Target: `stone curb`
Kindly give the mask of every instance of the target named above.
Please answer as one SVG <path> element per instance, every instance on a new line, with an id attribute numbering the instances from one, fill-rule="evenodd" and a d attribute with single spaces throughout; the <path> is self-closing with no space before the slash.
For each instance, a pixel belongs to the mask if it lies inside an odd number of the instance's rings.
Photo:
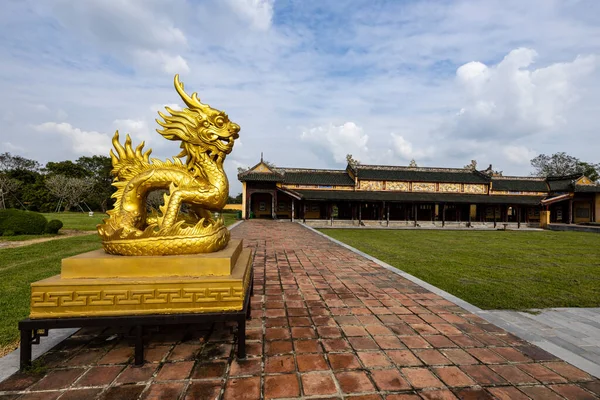
<path id="1" fill-rule="evenodd" d="M 552 343 L 533 332 L 527 331 L 494 315 L 494 310 L 484 310 L 430 284 L 357 249 L 333 238 L 301 222 L 296 223 L 315 233 L 349 250 L 414 283 L 432 292 L 474 314 L 518 337 L 531 343 L 596 377 L 600 379 L 600 366 L 586 359 L 567 349 L 558 346 Z"/>

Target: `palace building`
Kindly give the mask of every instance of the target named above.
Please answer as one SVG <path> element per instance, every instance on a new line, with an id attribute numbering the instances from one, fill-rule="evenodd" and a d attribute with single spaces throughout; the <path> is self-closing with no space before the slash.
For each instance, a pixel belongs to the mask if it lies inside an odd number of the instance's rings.
<path id="1" fill-rule="evenodd" d="M 243 218 L 299 219 L 309 223 L 330 225 L 403 226 L 496 226 L 500 224 L 513 227 L 530 226 L 544 226 L 548 223 L 571 223 L 600 222 L 600 186 L 581 174 L 548 178 L 536 177 L 496 176 L 490 166 L 487 170 L 466 169 L 348 164 L 345 170 L 336 170 L 271 167 L 262 161 L 237 177 L 243 184 Z"/>

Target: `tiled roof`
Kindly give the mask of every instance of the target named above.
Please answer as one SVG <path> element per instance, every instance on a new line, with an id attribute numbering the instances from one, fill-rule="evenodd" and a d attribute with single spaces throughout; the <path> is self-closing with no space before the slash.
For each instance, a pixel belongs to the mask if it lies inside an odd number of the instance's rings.
<path id="1" fill-rule="evenodd" d="M 548 192 L 548 187 L 543 178 L 538 178 L 502 177 L 494 177 L 492 180 L 492 189 L 499 191 L 509 191 L 532 192 Z"/>
<path id="2" fill-rule="evenodd" d="M 306 200 L 324 201 L 328 200 L 347 201 L 401 201 L 408 202 L 412 201 L 419 202 L 446 202 L 472 204 L 476 203 L 485 204 L 503 204 L 526 205 L 539 205 L 544 196 L 530 196 L 520 195 L 516 196 L 506 195 L 481 195 L 438 193 L 391 192 L 359 191 L 341 191 L 319 190 L 304 190 L 296 189 L 295 192 L 299 194 Z"/>
<path id="3" fill-rule="evenodd" d="M 355 182 L 348 174 L 346 171 L 333 172 L 333 171 L 320 172 L 298 171 L 297 170 L 289 172 L 285 169 L 284 178 L 284 182 L 288 184 L 319 185 L 347 185 L 354 186 Z"/>
<path id="4" fill-rule="evenodd" d="M 573 190 L 573 180 L 569 179 L 553 180 L 548 179 L 548 184 L 550 188 L 551 191 L 556 192 L 568 192 Z"/>
<path id="5" fill-rule="evenodd" d="M 574 190 L 575 192 L 592 193 L 600 193 L 600 185 L 596 184 L 597 185 L 575 185 Z"/>
<path id="6" fill-rule="evenodd" d="M 245 181 L 278 182 L 282 182 L 282 176 L 278 174 L 274 173 L 264 172 L 251 172 L 247 173 L 238 174 L 238 179 L 241 181 Z"/>
<path id="7" fill-rule="evenodd" d="M 477 183 L 481 184 L 488 183 L 489 179 L 480 172 L 465 169 L 443 168 L 402 167 L 384 166 L 358 165 L 356 169 L 359 179 L 370 180 L 412 181 L 423 182 L 467 183 Z"/>

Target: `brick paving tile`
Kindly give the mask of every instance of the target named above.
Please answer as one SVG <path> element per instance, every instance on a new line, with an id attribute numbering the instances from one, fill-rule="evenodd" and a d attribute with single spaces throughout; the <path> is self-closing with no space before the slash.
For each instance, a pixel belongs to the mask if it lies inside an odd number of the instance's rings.
<path id="1" fill-rule="evenodd" d="M 444 387 L 443 383 L 439 379 L 433 375 L 431 371 L 426 368 L 402 368 L 401 370 L 404 375 L 412 386 L 418 389 L 429 388 L 437 388 Z"/>
<path id="2" fill-rule="evenodd" d="M 70 399 L 99 397 L 107 399 L 177 398 L 181 400 L 285 398 L 375 400 L 441 399 L 454 398 L 466 399 L 587 398 L 600 397 L 600 381 L 539 348 L 510 334 L 429 291 L 296 224 L 254 220 L 245 222 L 232 231 L 232 238 L 244 238 L 244 245 L 254 251 L 254 295 L 251 299 L 252 314 L 247 323 L 247 359 L 239 360 L 235 357 L 237 329 L 235 322 L 193 327 L 180 325 L 147 330 L 144 367 L 132 366 L 134 337 L 116 328 L 83 328 L 39 359 L 42 372 L 17 373 L 0 384 L 0 400 L 19 399 Z"/>
<path id="3" fill-rule="evenodd" d="M 87 371 L 75 384 L 75 386 L 83 387 L 92 386 L 101 386 L 110 384 L 119 374 L 124 368 L 123 366 L 98 366 L 88 369 Z"/>
<path id="4" fill-rule="evenodd" d="M 328 370 L 329 368 L 325 359 L 323 355 L 319 354 L 300 354 L 296 356 L 296 360 L 298 365 L 298 369 L 300 372 L 304 372 L 324 370 Z"/>
<path id="5" fill-rule="evenodd" d="M 489 388 L 488 391 L 496 398 L 500 400 L 529 400 L 529 397 L 515 387 L 499 387 L 495 388 Z"/>
<path id="6" fill-rule="evenodd" d="M 423 399 L 432 400 L 454 400 L 458 398 L 449 390 L 447 389 L 443 389 L 441 390 L 429 390 L 420 392 L 420 396 L 421 395 Z"/>
<path id="7" fill-rule="evenodd" d="M 318 340 L 309 339 L 307 340 L 296 340 L 293 342 L 295 353 L 322 353 L 323 351 L 321 346 Z"/>
<path id="8" fill-rule="evenodd" d="M 491 365 L 490 368 L 500 375 L 510 383 L 519 385 L 524 384 L 537 384 L 538 381 L 518 368 L 517 366 L 513 365 Z"/>
<path id="9" fill-rule="evenodd" d="M 464 350 L 460 349 L 445 349 L 441 351 L 449 360 L 458 365 L 467 365 L 478 364 L 477 360 Z"/>
<path id="10" fill-rule="evenodd" d="M 310 373 L 302 374 L 301 377 L 302 386 L 304 395 L 309 396 L 324 395 L 328 395 L 337 393 L 337 389 L 332 375 L 329 373 L 319 372 Z"/>
<path id="11" fill-rule="evenodd" d="M 499 375 L 493 371 L 487 366 L 483 365 L 467 365 L 465 366 L 461 366 L 460 368 L 475 380 L 478 384 L 483 386 L 496 385 L 506 384 L 508 382 Z"/>
<path id="12" fill-rule="evenodd" d="M 237 376 L 256 375 L 261 373 L 262 363 L 260 359 L 252 359 L 240 360 L 234 359 L 231 364 L 229 376 Z"/>
<path id="13" fill-rule="evenodd" d="M 375 388 L 367 376 L 365 372 L 361 371 L 351 372 L 336 372 L 335 376 L 343 393 L 347 394 L 351 393 L 355 393 L 370 392 L 375 390 Z"/>
<path id="14" fill-rule="evenodd" d="M 291 340 L 287 340 L 283 341 L 277 341 L 267 342 L 265 345 L 266 351 L 266 355 L 270 356 L 271 355 L 291 353 L 293 352 L 293 345 Z"/>
<path id="15" fill-rule="evenodd" d="M 128 362 L 132 358 L 133 354 L 133 348 L 124 347 L 122 348 L 116 348 L 111 350 L 102 357 L 98 362 L 98 364 L 124 364 Z"/>
<path id="16" fill-rule="evenodd" d="M 94 399 L 100 394 L 103 389 L 99 388 L 93 388 L 89 389 L 85 389 L 73 390 L 65 392 L 60 398 L 60 400 L 75 400 L 90 399 Z"/>
<path id="17" fill-rule="evenodd" d="M 236 378 L 227 380 L 223 397 L 224 400 L 255 400 L 260 398 L 260 377 L 252 377 L 250 378 Z"/>
<path id="18" fill-rule="evenodd" d="M 414 350 L 414 354 L 422 360 L 424 364 L 429 365 L 452 365 L 452 362 L 445 357 L 440 351 L 433 349 L 423 349 L 421 350 Z"/>
<path id="19" fill-rule="evenodd" d="M 192 400 L 203 399 L 210 400 L 217 399 L 221 391 L 223 384 L 222 380 L 214 380 L 210 381 L 197 381 L 190 383 L 186 391 L 185 400 Z"/>
<path id="20" fill-rule="evenodd" d="M 175 380 L 184 380 L 188 378 L 194 366 L 194 361 L 182 361 L 184 362 L 168 363 L 163 364 L 163 365 L 154 380 L 160 381 Z"/>
<path id="21" fill-rule="evenodd" d="M 286 374 L 282 375 L 266 376 L 264 386 L 264 395 L 265 399 L 299 397 L 300 391 L 297 374 Z"/>
<path id="22" fill-rule="evenodd" d="M 384 391 L 400 391 L 410 389 L 411 387 L 401 375 L 398 370 L 394 369 L 387 369 L 385 370 L 375 370 L 371 371 L 371 376 L 375 383 L 378 389 Z"/>
<path id="23" fill-rule="evenodd" d="M 294 372 L 296 369 L 295 363 L 293 355 L 285 355 L 281 356 L 277 356 L 267 357 L 265 361 L 265 373 L 279 373 Z"/>
<path id="24" fill-rule="evenodd" d="M 391 361 L 388 358 L 383 352 L 358 352 L 357 354 L 363 365 L 368 368 L 377 367 L 387 367 L 392 365 Z"/>
<path id="25" fill-rule="evenodd" d="M 360 369 L 361 367 L 357 357 L 352 353 L 333 353 L 328 355 L 329 362 L 333 370 L 337 370 Z"/>
<path id="26" fill-rule="evenodd" d="M 550 362 L 546 363 L 543 363 L 544 366 L 556 372 L 567 379 L 571 381 L 588 381 L 593 379 L 590 375 L 585 372 L 566 363 L 562 362 Z"/>
<path id="27" fill-rule="evenodd" d="M 204 363 L 200 363 L 196 365 L 191 375 L 191 379 L 215 379 L 220 378 L 224 376 L 228 365 L 224 362 L 206 362 Z"/>
<path id="28" fill-rule="evenodd" d="M 447 386 L 452 387 L 463 387 L 475 385 L 475 382 L 457 367 L 452 366 L 448 367 L 437 367 L 432 369 L 441 379 Z"/>
<path id="29" fill-rule="evenodd" d="M 532 399 L 535 400 L 560 400 L 564 398 L 548 388 L 544 386 L 522 386 L 518 388 Z"/>
<path id="30" fill-rule="evenodd" d="M 475 387 L 473 388 L 466 388 L 452 389 L 456 397 L 462 400 L 493 400 L 492 396 L 482 388 Z"/>
<path id="31" fill-rule="evenodd" d="M 20 399 L 31 400 L 54 400 L 58 398 L 62 393 L 63 392 L 58 391 L 54 391 L 52 392 L 43 392 L 27 393 L 18 398 Z"/>
<path id="32" fill-rule="evenodd" d="M 151 385 L 142 395 L 141 400 L 153 400 L 174 399 L 178 399 L 181 393 L 183 392 L 185 385 L 183 382 L 172 382 L 168 383 L 156 383 Z"/>
<path id="33" fill-rule="evenodd" d="M 421 397 L 415 394 L 390 394 L 385 397 L 386 400 L 419 400 L 422 398 Z"/>
<path id="34" fill-rule="evenodd" d="M 581 400 L 596 399 L 597 397 L 581 388 L 575 385 L 571 384 L 566 384 L 564 385 L 551 385 L 550 388 L 555 391 L 569 400 Z"/>
<path id="35" fill-rule="evenodd" d="M 150 364 L 146 364 L 143 366 L 139 367 L 131 365 L 126 368 L 116 379 L 116 383 L 120 384 L 124 384 L 142 382 L 148 381 L 153 375 L 158 366 Z"/>
<path id="36" fill-rule="evenodd" d="M 31 388 L 33 390 L 46 390 L 61 389 L 69 386 L 79 377 L 83 374 L 85 370 L 81 368 L 73 368 L 75 369 L 56 370 L 50 371 L 47 375 Z"/>
<path id="37" fill-rule="evenodd" d="M 145 388 L 145 386 L 141 385 L 122 385 L 120 386 L 115 386 L 109 387 L 107 391 L 103 392 L 100 399 L 105 400 L 119 399 L 122 400 L 133 400 L 138 399 L 140 395 Z"/>

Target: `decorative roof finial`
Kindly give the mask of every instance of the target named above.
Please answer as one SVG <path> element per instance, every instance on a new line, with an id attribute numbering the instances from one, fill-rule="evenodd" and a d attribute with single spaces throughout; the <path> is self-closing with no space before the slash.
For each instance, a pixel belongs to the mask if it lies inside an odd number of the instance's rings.
<path id="1" fill-rule="evenodd" d="M 263 152 L 261 152 L 261 160 L 260 160 L 262 164 L 263 162 Z"/>

